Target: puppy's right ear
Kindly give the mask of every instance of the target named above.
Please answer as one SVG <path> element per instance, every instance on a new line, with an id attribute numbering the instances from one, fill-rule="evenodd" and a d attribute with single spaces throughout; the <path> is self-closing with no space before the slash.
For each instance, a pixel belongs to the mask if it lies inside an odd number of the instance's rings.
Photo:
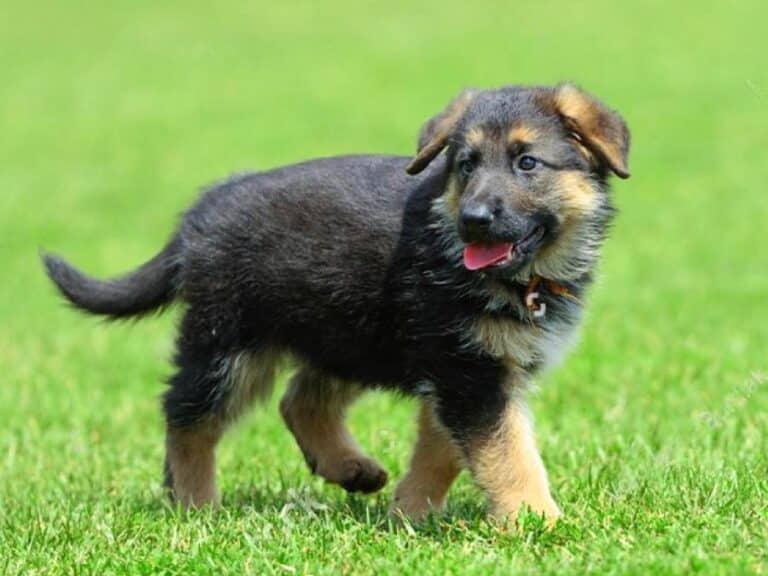
<path id="1" fill-rule="evenodd" d="M 454 98 L 443 111 L 426 122 L 419 133 L 417 154 L 406 168 L 407 173 L 413 175 L 420 173 L 446 146 L 458 123 L 466 111 L 477 91 L 467 89 Z"/>

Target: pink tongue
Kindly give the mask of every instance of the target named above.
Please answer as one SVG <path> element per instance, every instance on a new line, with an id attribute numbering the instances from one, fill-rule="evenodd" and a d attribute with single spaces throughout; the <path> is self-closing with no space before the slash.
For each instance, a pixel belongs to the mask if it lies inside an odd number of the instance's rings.
<path id="1" fill-rule="evenodd" d="M 512 246 L 512 243 L 483 244 L 476 243 L 465 245 L 464 252 L 464 265 L 469 270 L 478 270 L 503 261 L 506 259 Z"/>

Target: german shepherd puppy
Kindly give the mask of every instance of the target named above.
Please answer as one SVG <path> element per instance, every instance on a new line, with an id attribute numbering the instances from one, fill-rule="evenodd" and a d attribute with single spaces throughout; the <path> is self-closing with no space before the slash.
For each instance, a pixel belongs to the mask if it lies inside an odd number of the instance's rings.
<path id="1" fill-rule="evenodd" d="M 214 451 L 223 431 L 252 403 L 269 395 L 280 358 L 289 354 L 298 366 L 279 407 L 312 472 L 350 491 L 373 492 L 385 486 L 387 472 L 359 449 L 344 424 L 345 410 L 363 389 L 392 389 L 420 398 L 419 429 L 410 469 L 395 491 L 393 510 L 417 520 L 444 505 L 451 482 L 465 466 L 488 497 L 493 515 L 514 519 L 523 504 L 553 520 L 559 517 L 522 395 L 531 376 L 552 362 L 572 339 L 580 321 L 582 306 L 613 212 L 606 182 L 611 172 L 626 179 L 629 133 L 621 116 L 572 84 L 550 87 L 511 87 L 464 91 L 422 127 L 415 158 L 378 155 L 329 158 L 230 179 L 207 190 L 187 213 L 163 251 L 131 273 L 112 280 L 93 280 L 53 254 L 43 256 L 47 272 L 64 296 L 80 309 L 118 319 L 141 316 L 177 301 L 184 303 L 173 374 L 163 404 L 167 425 L 166 483 L 176 500 L 190 508 L 216 502 Z"/>

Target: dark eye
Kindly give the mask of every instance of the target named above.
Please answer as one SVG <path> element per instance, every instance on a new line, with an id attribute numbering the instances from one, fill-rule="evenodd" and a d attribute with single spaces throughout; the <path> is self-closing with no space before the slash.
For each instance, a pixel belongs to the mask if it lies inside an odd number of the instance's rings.
<path id="1" fill-rule="evenodd" d="M 519 169 L 523 171 L 530 171 L 534 169 L 538 164 L 537 159 L 529 155 L 525 155 L 520 157 L 517 164 Z"/>
<path id="2" fill-rule="evenodd" d="M 473 160 L 469 159 L 465 159 L 460 161 L 458 166 L 459 170 L 462 175 L 467 176 L 471 175 L 475 169 L 475 164 Z"/>

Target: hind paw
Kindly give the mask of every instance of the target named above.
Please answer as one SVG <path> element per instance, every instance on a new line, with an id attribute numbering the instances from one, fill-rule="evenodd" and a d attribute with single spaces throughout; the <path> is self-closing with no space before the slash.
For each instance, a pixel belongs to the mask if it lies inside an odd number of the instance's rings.
<path id="1" fill-rule="evenodd" d="M 348 492 L 359 492 L 367 494 L 375 492 L 384 487 L 388 479 L 388 474 L 377 462 L 369 458 L 351 458 L 342 462 L 340 478 L 338 484 Z"/>

